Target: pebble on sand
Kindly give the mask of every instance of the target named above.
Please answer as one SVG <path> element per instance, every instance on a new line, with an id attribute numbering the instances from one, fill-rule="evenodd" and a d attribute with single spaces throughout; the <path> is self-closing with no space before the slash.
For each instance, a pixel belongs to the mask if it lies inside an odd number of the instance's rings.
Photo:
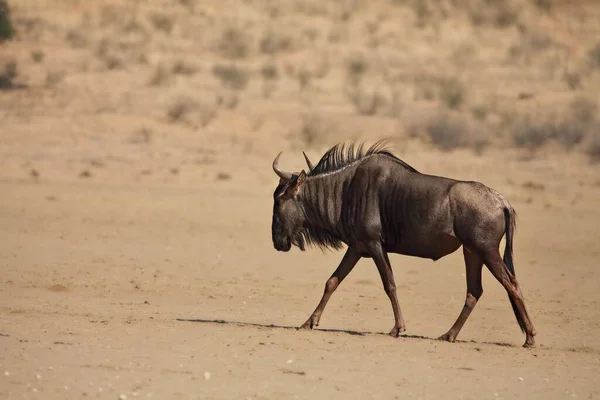
<path id="1" fill-rule="evenodd" d="M 204 378 L 205 380 L 209 380 L 211 376 L 211 373 L 207 371 L 207 372 L 204 373 Z"/>
<path id="2" fill-rule="evenodd" d="M 127 400 L 127 396 L 124 394 L 120 394 L 119 399 L 120 400 Z"/>

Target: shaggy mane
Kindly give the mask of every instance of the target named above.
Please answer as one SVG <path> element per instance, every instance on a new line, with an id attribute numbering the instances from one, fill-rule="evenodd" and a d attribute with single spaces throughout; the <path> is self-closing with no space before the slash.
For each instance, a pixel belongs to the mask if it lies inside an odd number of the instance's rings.
<path id="1" fill-rule="evenodd" d="M 308 176 L 318 176 L 330 173 L 343 169 L 348 166 L 365 158 L 374 155 L 383 155 L 391 158 L 402 165 L 407 169 L 413 172 L 418 172 L 414 168 L 398 158 L 386 147 L 387 141 L 379 141 L 367 149 L 363 143 L 358 144 L 352 143 L 347 144 L 341 143 L 336 145 L 326 152 L 315 167 L 308 174 Z"/>

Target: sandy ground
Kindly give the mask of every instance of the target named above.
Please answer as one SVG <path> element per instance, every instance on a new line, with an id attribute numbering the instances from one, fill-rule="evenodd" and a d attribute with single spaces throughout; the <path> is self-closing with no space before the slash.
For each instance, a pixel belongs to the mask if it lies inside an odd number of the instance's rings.
<path id="1" fill-rule="evenodd" d="M 600 394 L 597 378 L 600 367 L 600 324 L 597 262 L 600 250 L 597 241 L 599 183 L 592 168 L 564 157 L 553 163 L 505 158 L 504 172 L 496 168 L 500 156 L 446 155 L 421 151 L 416 144 L 407 159 L 424 171 L 483 180 L 507 194 L 520 214 L 516 240 L 517 272 L 538 334 L 536 349 L 521 349 L 523 340 L 504 291 L 489 273 L 484 274 L 484 296 L 454 344 L 432 340 L 449 328 L 463 304 L 465 285 L 460 251 L 436 262 L 394 255 L 392 259 L 408 329 L 406 337 L 394 339 L 385 335 L 393 323 L 390 306 L 371 261 L 363 260 L 333 297 L 316 332 L 295 331 L 317 304 L 325 281 L 341 257 L 341 253 L 302 252 L 278 253 L 272 247 L 270 235 L 271 194 L 277 179 L 269 168 L 270 159 L 233 153 L 222 160 L 237 159 L 230 180 L 193 179 L 229 168 L 226 163 L 193 167 L 161 182 L 158 172 L 140 180 L 132 167 L 97 167 L 89 178 L 63 176 L 58 168 L 36 178 L 6 174 L 1 181 L 0 233 L 2 273 L 1 279 L 0 398 L 115 398 L 119 396 L 169 398 L 562 398 L 597 398 Z M 299 155 L 288 152 L 285 164 L 302 166 Z"/>
<path id="2" fill-rule="evenodd" d="M 555 36 L 553 45 L 515 23 L 509 27 L 472 26 L 465 12 L 418 27 L 416 2 L 367 2 L 319 3 L 245 1 L 233 18 L 217 1 L 148 2 L 104 1 L 104 9 L 76 0 L 45 9 L 13 0 L 20 37 L 0 47 L 0 64 L 14 58 L 18 71 L 14 87 L 0 91 L 0 399 L 133 399 L 367 399 L 600 399 L 600 243 L 600 164 L 593 164 L 577 146 L 571 152 L 550 143 L 531 153 L 510 148 L 509 131 L 502 123 L 505 110 L 569 111 L 570 101 L 580 95 L 596 96 L 600 73 L 587 65 L 587 52 L 597 41 L 599 7 L 584 13 L 569 4 L 539 18 L 533 4 L 519 12 L 520 24 Z M 363 260 L 331 298 L 317 331 L 296 331 L 318 303 L 325 283 L 344 252 L 275 252 L 271 240 L 272 193 L 278 181 L 270 166 L 275 154 L 284 149 L 280 164 L 289 171 L 304 168 L 302 149 L 315 161 L 334 143 L 357 138 L 371 141 L 391 136 L 396 154 L 422 172 L 482 182 L 502 192 L 518 211 L 515 245 L 516 271 L 537 333 L 537 347 L 527 350 L 503 288 L 484 270 L 484 295 L 454 344 L 434 340 L 451 326 L 463 305 L 466 287 L 461 250 L 436 262 L 391 255 L 401 307 L 409 330 L 399 339 L 386 336 L 393 323 L 392 310 L 372 261 Z M 406 133 L 410 124 L 422 118 L 417 111 L 444 108 L 440 100 L 419 93 L 444 75 L 465 77 L 470 96 L 455 112 L 470 116 L 475 106 L 489 111 L 480 131 L 497 138 L 479 155 L 468 149 L 443 152 Z M 348 55 L 363 54 L 370 63 L 363 81 L 387 95 L 383 110 L 360 110 L 348 101 L 345 84 Z M 232 64 L 249 74 L 247 88 L 231 89 L 215 77 L 214 67 Z M 219 46 L 231 26 L 248 36 L 228 38 L 238 58 L 225 58 Z M 277 53 L 256 50 L 263 38 L 281 40 Z M 279 69 L 276 87 L 269 88 L 263 67 L 273 64 Z M 569 89 L 563 71 L 580 73 L 582 89 Z M 378 69 L 391 68 L 396 83 L 390 86 Z M 325 120 L 315 126 L 300 117 L 315 114 Z M 394 94 L 400 96 L 401 111 L 391 106 Z"/>

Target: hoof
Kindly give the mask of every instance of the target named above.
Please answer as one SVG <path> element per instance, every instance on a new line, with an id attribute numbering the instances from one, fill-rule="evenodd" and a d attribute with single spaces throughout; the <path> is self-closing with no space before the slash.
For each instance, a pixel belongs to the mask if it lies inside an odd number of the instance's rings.
<path id="1" fill-rule="evenodd" d="M 454 342 L 456 338 L 457 337 L 453 335 L 449 332 L 445 334 L 439 337 L 438 336 L 438 340 L 450 342 Z"/>
<path id="2" fill-rule="evenodd" d="M 530 340 L 528 339 L 523 345 L 522 347 L 525 348 L 534 348 L 535 346 L 535 342 L 532 337 L 532 339 Z"/>
<path id="3" fill-rule="evenodd" d="M 406 331 L 406 328 L 396 327 L 389 332 L 389 336 L 394 337 L 399 337 L 402 332 Z"/>
<path id="4" fill-rule="evenodd" d="M 308 320 L 302 325 L 298 328 L 296 329 L 301 330 L 313 330 L 315 326 L 318 326 L 318 324 L 315 324 L 312 320 Z"/>

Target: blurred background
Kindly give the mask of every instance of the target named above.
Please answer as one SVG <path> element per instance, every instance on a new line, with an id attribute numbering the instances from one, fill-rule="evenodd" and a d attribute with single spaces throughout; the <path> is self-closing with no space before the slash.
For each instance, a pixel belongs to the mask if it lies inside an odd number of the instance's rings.
<path id="1" fill-rule="evenodd" d="M 416 142 L 445 152 L 464 148 L 481 155 L 492 149 L 521 149 L 522 158 L 551 153 L 579 154 L 594 162 L 600 160 L 600 139 L 597 103 L 600 86 L 600 5 L 595 1 L 533 0 L 484 0 L 210 1 L 205 0 L 151 1 L 3 0 L 0 24 L 0 107 L 5 168 L 15 175 L 23 173 L 7 158 L 23 138 L 22 131 L 35 132 L 36 142 L 24 146 L 40 146 L 37 156 L 28 159 L 46 171 L 66 167 L 65 163 L 83 161 L 76 172 L 91 176 L 101 164 L 132 163 L 151 175 L 140 163 L 156 163 L 175 175 L 185 163 L 211 164 L 210 149 L 272 158 L 280 148 L 314 150 L 315 162 L 325 149 L 342 140 L 390 138 L 401 143 L 401 150 Z"/>

